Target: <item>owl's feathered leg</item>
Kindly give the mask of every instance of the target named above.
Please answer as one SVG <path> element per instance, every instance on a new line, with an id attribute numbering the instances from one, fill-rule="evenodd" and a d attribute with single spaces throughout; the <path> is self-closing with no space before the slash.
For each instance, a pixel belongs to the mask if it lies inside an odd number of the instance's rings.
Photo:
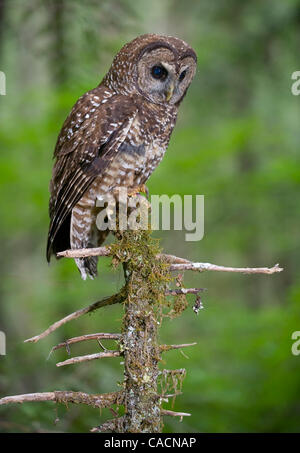
<path id="1" fill-rule="evenodd" d="M 83 199 L 73 208 L 72 212 L 70 230 L 70 243 L 72 249 L 96 247 L 99 243 L 104 241 L 108 233 L 107 231 L 98 231 L 96 224 L 96 217 L 99 210 L 96 209 L 92 200 L 87 199 Z M 93 280 L 97 275 L 97 267 L 98 257 L 89 257 L 85 258 L 79 258 L 74 260 L 80 272 L 82 279 L 86 280 L 88 275 Z"/>
<path id="2" fill-rule="evenodd" d="M 88 257 L 81 259 L 83 260 L 77 259 L 75 260 L 78 268 L 79 268 L 82 278 L 86 280 L 86 273 L 93 280 L 98 274 L 97 270 L 98 258 L 99 257 L 96 256 L 92 257 Z M 99 247 L 104 242 L 106 238 L 109 233 L 109 230 L 102 231 L 98 231 L 93 236 L 93 240 L 89 242 L 87 246 L 88 248 L 95 247 Z"/>

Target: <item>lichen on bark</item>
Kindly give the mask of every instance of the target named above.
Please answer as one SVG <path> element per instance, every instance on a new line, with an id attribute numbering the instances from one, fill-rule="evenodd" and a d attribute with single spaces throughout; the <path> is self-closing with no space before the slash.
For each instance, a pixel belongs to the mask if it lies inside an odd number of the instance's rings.
<path id="1" fill-rule="evenodd" d="M 158 330 L 161 318 L 161 309 L 164 304 L 166 289 L 170 279 L 168 264 L 158 260 L 157 255 L 160 251 L 157 241 L 151 237 L 150 231 L 143 230 L 119 232 L 117 243 L 113 244 L 114 263 L 122 261 L 127 291 L 127 295 L 124 305 L 124 311 L 121 349 L 124 355 L 124 398 L 125 414 L 123 418 L 122 432 L 162 432 L 161 403 L 158 393 L 158 383 L 159 371 L 158 364 L 161 358 L 158 340 Z"/>

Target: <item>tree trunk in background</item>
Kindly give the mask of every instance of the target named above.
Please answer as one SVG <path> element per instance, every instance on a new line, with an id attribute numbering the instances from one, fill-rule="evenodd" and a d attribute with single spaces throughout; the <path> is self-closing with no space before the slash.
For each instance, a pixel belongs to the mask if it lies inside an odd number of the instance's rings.
<path id="1" fill-rule="evenodd" d="M 50 62 L 55 83 L 59 86 L 66 84 L 68 75 L 68 60 L 65 42 L 65 33 L 67 24 L 66 6 L 65 0 L 61 0 L 57 1 L 55 0 L 48 3 L 49 17 L 49 23 L 53 41 Z"/>
<path id="2" fill-rule="evenodd" d="M 6 4 L 5 0 L 0 0 L 0 61 L 1 61 L 3 54 L 3 45 L 4 37 L 5 19 L 5 10 Z"/>

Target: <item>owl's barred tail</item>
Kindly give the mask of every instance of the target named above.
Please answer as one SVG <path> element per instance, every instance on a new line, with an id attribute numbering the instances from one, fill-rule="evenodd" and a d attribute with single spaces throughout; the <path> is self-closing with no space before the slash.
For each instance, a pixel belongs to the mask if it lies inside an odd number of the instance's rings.
<path id="1" fill-rule="evenodd" d="M 86 280 L 88 276 L 92 279 L 94 279 L 97 275 L 97 269 L 98 257 L 94 256 L 94 257 L 79 258 L 75 259 L 75 262 L 80 272 L 81 276 L 83 280 Z"/>

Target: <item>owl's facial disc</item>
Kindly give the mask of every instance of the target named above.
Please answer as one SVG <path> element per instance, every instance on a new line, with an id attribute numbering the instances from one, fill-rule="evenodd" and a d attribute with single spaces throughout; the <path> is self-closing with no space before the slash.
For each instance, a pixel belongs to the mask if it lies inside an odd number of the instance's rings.
<path id="1" fill-rule="evenodd" d="M 137 69 L 137 82 L 139 91 L 147 98 L 153 102 L 160 104 L 175 104 L 179 102 L 184 95 L 195 73 L 196 64 L 194 59 L 188 56 L 182 59 L 169 49 L 161 47 L 161 48 L 154 49 L 150 52 L 143 54 L 138 62 Z"/>
<path id="2" fill-rule="evenodd" d="M 169 64 L 166 62 L 161 62 L 154 65 L 151 69 L 151 74 L 152 78 L 161 82 L 160 84 L 155 85 L 154 91 L 159 95 L 163 95 L 166 102 L 170 101 L 173 95 L 174 90 L 176 81 L 176 71 L 174 65 Z"/>
<path id="3" fill-rule="evenodd" d="M 169 101 L 173 93 L 174 85 L 174 76 L 176 71 L 175 66 L 174 55 L 171 50 L 164 48 L 158 48 L 144 54 L 139 61 L 137 67 L 137 81 L 139 92 L 151 101 L 155 103 L 161 104 L 165 103 L 167 98 Z"/>

